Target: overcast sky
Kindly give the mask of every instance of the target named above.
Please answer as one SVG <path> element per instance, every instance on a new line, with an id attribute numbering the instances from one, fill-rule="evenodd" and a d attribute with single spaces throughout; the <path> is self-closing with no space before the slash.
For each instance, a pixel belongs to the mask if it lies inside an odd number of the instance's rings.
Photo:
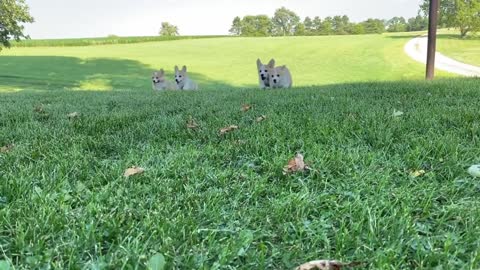
<path id="1" fill-rule="evenodd" d="M 196 35 L 227 34 L 234 16 L 266 14 L 272 16 L 276 8 L 284 6 L 294 11 L 302 17 L 309 16 L 318 16 L 322 17 L 347 14 L 354 21 L 360 21 L 369 18 L 380 18 L 384 19 L 396 16 L 412 17 L 416 15 L 421 0 L 27 0 L 36 22 L 26 27 L 26 31 L 33 38 L 103 37 L 111 34 L 127 36 L 157 35 L 161 22 L 168 21 L 178 26 L 181 35 Z"/>

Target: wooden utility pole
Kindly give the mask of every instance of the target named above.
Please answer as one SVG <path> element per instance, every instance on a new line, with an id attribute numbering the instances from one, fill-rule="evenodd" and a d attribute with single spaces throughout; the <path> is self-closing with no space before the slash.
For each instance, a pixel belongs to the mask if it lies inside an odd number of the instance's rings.
<path id="1" fill-rule="evenodd" d="M 427 55 L 426 78 L 428 80 L 432 80 L 434 77 L 435 62 L 436 46 L 437 30 L 438 20 L 439 4 L 439 0 L 430 0 L 429 13 L 429 23 L 428 42 Z"/>

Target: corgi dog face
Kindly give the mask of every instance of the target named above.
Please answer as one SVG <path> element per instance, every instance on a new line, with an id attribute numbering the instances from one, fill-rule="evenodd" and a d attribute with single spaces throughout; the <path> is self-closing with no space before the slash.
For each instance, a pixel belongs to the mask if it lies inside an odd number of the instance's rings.
<path id="1" fill-rule="evenodd" d="M 185 66 L 184 65 L 180 71 L 178 67 L 179 66 L 175 66 L 175 79 L 176 83 L 180 85 L 181 84 L 186 80 L 187 76 L 187 67 Z"/>
<path id="2" fill-rule="evenodd" d="M 269 83 L 269 75 L 268 70 L 274 68 L 275 64 L 275 60 L 273 59 L 271 59 L 269 63 L 266 65 L 262 63 L 260 59 L 257 59 L 257 67 L 259 79 L 259 84 L 260 88 L 265 89 L 265 88 L 270 86 Z"/>
<path id="3" fill-rule="evenodd" d="M 158 71 L 153 72 L 152 77 L 152 88 L 155 90 L 176 90 L 177 88 L 176 84 L 166 79 L 165 72 L 163 69 L 161 69 Z"/>
<path id="4" fill-rule="evenodd" d="M 163 69 L 161 69 L 158 71 L 153 72 L 152 77 L 152 82 L 155 84 L 163 82 L 165 82 L 165 73 Z"/>
<path id="5" fill-rule="evenodd" d="M 183 66 L 181 70 L 176 65 L 175 68 L 175 81 L 179 90 L 198 90 L 198 86 L 193 80 L 188 77 L 187 71 L 187 67 Z"/>
<path id="6" fill-rule="evenodd" d="M 271 68 L 268 70 L 269 74 L 269 79 L 270 87 L 275 88 L 290 88 L 292 85 L 292 80 L 291 75 L 289 69 L 285 66 L 281 66 L 279 67 Z"/>

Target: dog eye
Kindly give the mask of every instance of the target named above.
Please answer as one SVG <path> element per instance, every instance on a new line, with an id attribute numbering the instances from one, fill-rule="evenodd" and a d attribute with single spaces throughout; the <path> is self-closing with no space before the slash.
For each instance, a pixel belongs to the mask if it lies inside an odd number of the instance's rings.
<path id="1" fill-rule="evenodd" d="M 278 77 L 280 77 L 279 73 L 277 76 Z"/>
<path id="2" fill-rule="evenodd" d="M 272 79 L 274 76 L 275 75 L 271 75 Z"/>
<path id="3" fill-rule="evenodd" d="M 259 70 L 259 73 L 263 72 L 261 71 L 263 70 Z"/>

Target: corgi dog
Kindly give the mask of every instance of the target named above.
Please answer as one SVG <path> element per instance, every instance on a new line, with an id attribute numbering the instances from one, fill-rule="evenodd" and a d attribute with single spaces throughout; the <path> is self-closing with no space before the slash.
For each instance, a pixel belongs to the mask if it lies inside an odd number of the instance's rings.
<path id="1" fill-rule="evenodd" d="M 189 78 L 187 72 L 187 67 L 185 66 L 182 67 L 182 70 L 179 70 L 178 66 L 175 66 L 175 79 L 178 89 L 183 90 L 198 90 L 198 86 L 196 82 Z"/>
<path id="2" fill-rule="evenodd" d="M 274 68 L 275 64 L 275 60 L 273 59 L 271 59 L 269 63 L 266 65 L 263 64 L 260 59 L 257 59 L 257 67 L 259 79 L 259 85 L 260 89 L 265 89 L 269 87 L 270 87 L 270 82 L 269 77 L 268 70 Z"/>
<path id="3" fill-rule="evenodd" d="M 271 88 L 291 88 L 292 86 L 292 79 L 291 74 L 288 68 L 284 65 L 283 66 L 277 67 L 272 68 L 268 69 L 269 77 L 269 84 Z"/>
<path id="4" fill-rule="evenodd" d="M 163 69 L 158 70 L 160 71 L 155 71 L 152 76 L 152 86 L 153 90 L 159 90 L 157 91 L 166 90 L 177 90 L 177 86 L 174 82 L 166 80 L 165 77 L 165 73 Z"/>

